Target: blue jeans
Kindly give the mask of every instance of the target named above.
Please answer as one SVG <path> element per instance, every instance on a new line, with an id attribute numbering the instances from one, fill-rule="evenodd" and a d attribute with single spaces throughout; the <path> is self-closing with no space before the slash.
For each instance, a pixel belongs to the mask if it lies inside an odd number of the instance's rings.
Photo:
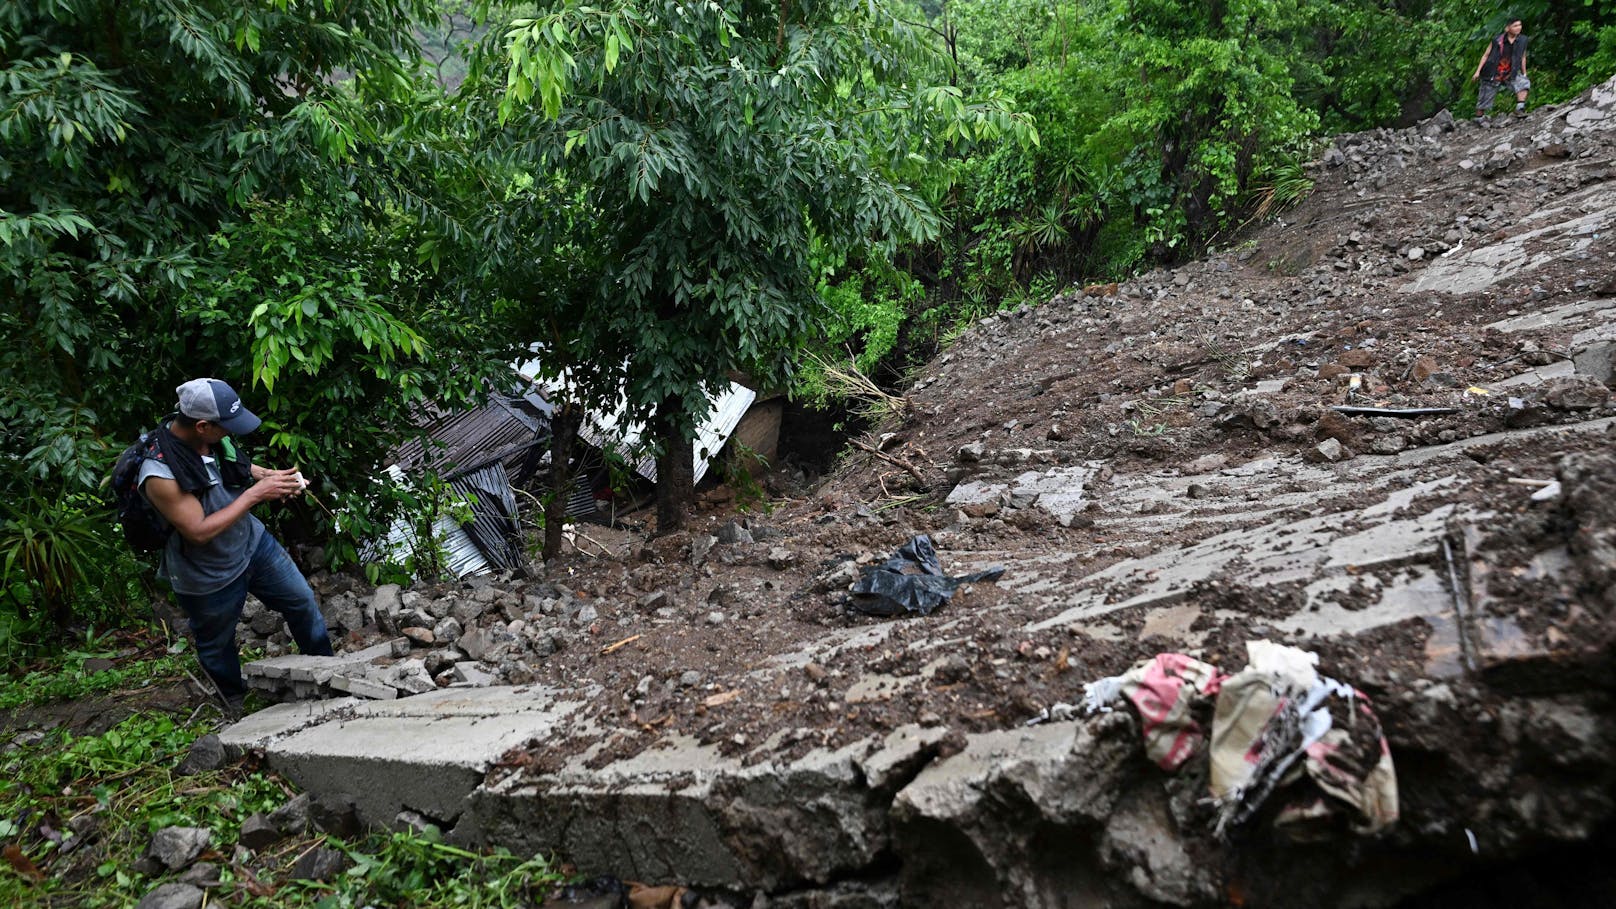
<path id="1" fill-rule="evenodd" d="M 243 575 L 222 589 L 203 595 L 174 594 L 188 617 L 195 639 L 200 664 L 227 699 L 240 699 L 246 690 L 242 677 L 235 630 L 249 591 L 270 609 L 282 614 L 302 654 L 333 655 L 325 623 L 311 588 L 285 550 L 265 530 Z"/>

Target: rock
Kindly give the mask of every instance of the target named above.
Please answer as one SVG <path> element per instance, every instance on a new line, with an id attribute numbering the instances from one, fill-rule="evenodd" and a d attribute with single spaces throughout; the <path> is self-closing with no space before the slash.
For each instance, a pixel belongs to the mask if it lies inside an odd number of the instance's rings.
<path id="1" fill-rule="evenodd" d="M 659 589 L 639 597 L 635 602 L 636 610 L 643 613 L 651 613 L 665 607 L 675 606 L 672 596 L 664 589 Z"/>
<path id="2" fill-rule="evenodd" d="M 1339 148 L 1331 147 L 1325 151 L 1323 158 L 1323 162 L 1327 167 L 1336 168 L 1345 165 L 1347 161 L 1346 155 Z"/>
<path id="3" fill-rule="evenodd" d="M 702 673 L 696 670 L 687 670 L 679 677 L 679 686 L 686 688 L 690 688 L 701 684 L 703 677 Z"/>
<path id="4" fill-rule="evenodd" d="M 1411 368 L 1410 373 L 1415 382 L 1422 382 L 1439 371 L 1439 365 L 1435 359 L 1427 356 L 1423 356 L 1416 359 Z"/>
<path id="5" fill-rule="evenodd" d="M 1326 363 L 1319 367 L 1318 372 L 1319 379 L 1332 380 L 1350 374 L 1351 369 L 1339 363 Z"/>
<path id="6" fill-rule="evenodd" d="M 582 627 L 588 626 L 597 620 L 599 616 L 598 611 L 594 605 L 588 603 L 580 604 L 578 609 L 572 617 L 572 621 L 575 626 Z"/>
<path id="7" fill-rule="evenodd" d="M 1610 398 L 1610 391 L 1603 383 L 1585 376 L 1573 376 L 1551 380 L 1543 385 L 1540 393 L 1544 403 L 1553 408 L 1564 410 L 1586 410 L 1603 406 Z"/>
<path id="8" fill-rule="evenodd" d="M 1376 436 L 1370 443 L 1371 451 L 1377 454 L 1386 455 L 1397 454 L 1407 449 L 1409 444 L 1407 438 L 1401 435 L 1387 435 L 1385 436 Z"/>
<path id="9" fill-rule="evenodd" d="M 1338 440 L 1331 438 L 1325 440 L 1304 454 L 1307 459 L 1316 462 L 1337 462 L 1349 456 L 1347 450 Z"/>
<path id="10" fill-rule="evenodd" d="M 205 828 L 193 827 L 168 827 L 154 833 L 147 854 L 169 870 L 177 870 L 188 865 L 198 857 L 211 841 L 211 831 Z"/>
<path id="11" fill-rule="evenodd" d="M 480 660 L 495 646 L 492 637 L 486 630 L 479 628 L 472 628 L 460 637 L 457 643 L 458 647 L 474 660 Z"/>
<path id="12" fill-rule="evenodd" d="M 792 565 L 795 561 L 795 556 L 790 550 L 783 547 L 774 547 L 768 552 L 767 560 L 770 567 L 776 570 L 784 570 Z"/>
<path id="13" fill-rule="evenodd" d="M 332 879 L 345 868 L 347 863 L 346 856 L 341 851 L 323 847 L 318 847 L 304 854 L 293 866 L 291 877 L 295 879 L 323 882 Z"/>
<path id="14" fill-rule="evenodd" d="M 436 641 L 445 644 L 451 644 L 458 640 L 464 630 L 461 623 L 451 615 L 443 619 L 434 626 L 431 632 Z"/>
<path id="15" fill-rule="evenodd" d="M 1370 367 L 1376 364 L 1376 359 L 1372 351 L 1361 348 L 1357 348 L 1350 350 L 1342 351 L 1336 358 L 1336 363 L 1356 370 Z"/>
<path id="16" fill-rule="evenodd" d="M 961 446 L 956 453 L 956 460 L 960 463 L 978 463 L 984 459 L 986 452 L 985 445 L 979 441 Z"/>
<path id="17" fill-rule="evenodd" d="M 1577 373 L 1610 386 L 1616 383 L 1616 341 L 1604 341 L 1589 344 L 1573 352 L 1572 358 Z"/>
<path id="18" fill-rule="evenodd" d="M 706 617 L 706 623 L 713 625 L 720 625 L 724 623 L 726 619 L 725 614 L 719 611 L 710 611 Z"/>
<path id="19" fill-rule="evenodd" d="M 1200 904 L 1215 899 L 1219 891 L 1213 872 L 1190 856 L 1179 836 L 1169 811 L 1165 795 L 1159 790 L 1146 791 L 1127 800 L 1108 820 L 1102 845 L 1102 856 L 1107 865 L 1119 871 L 1144 896 L 1160 903 L 1183 906 Z"/>
<path id="20" fill-rule="evenodd" d="M 340 632 L 360 630 L 366 624 L 360 605 L 356 597 L 350 593 L 338 593 L 327 598 L 320 604 L 321 612 L 329 629 Z"/>
<path id="21" fill-rule="evenodd" d="M 472 628 L 487 610 L 489 604 L 473 599 L 460 599 L 451 601 L 449 614 L 460 623 L 463 629 Z"/>
<path id="22" fill-rule="evenodd" d="M 311 829 L 314 803 L 310 794 L 305 792 L 299 794 L 269 813 L 268 819 L 281 834 L 291 836 L 302 835 Z"/>
<path id="23" fill-rule="evenodd" d="M 856 562 L 849 559 L 838 563 L 822 574 L 815 581 L 815 589 L 820 593 L 847 589 L 858 579 L 858 567 Z"/>
<path id="24" fill-rule="evenodd" d="M 219 735 L 210 733 L 195 740 L 176 771 L 181 776 L 216 770 L 225 763 L 225 754 Z"/>
<path id="25" fill-rule="evenodd" d="M 331 797 L 314 801 L 310 807 L 309 815 L 315 828 L 336 837 L 344 839 L 352 839 L 361 835 L 365 828 L 359 817 L 356 806 L 351 797 Z M 271 813 L 272 820 L 276 813 Z"/>
<path id="26" fill-rule="evenodd" d="M 703 534 L 693 537 L 691 544 L 691 564 L 698 567 L 704 563 L 710 554 L 712 549 L 719 541 L 716 536 Z"/>
<path id="27" fill-rule="evenodd" d="M 485 687 L 498 684 L 499 680 L 498 676 L 482 667 L 479 663 L 472 661 L 465 661 L 455 664 L 452 670 L 454 681 L 459 684 L 468 685 L 472 687 Z"/>
<path id="28" fill-rule="evenodd" d="M 254 813 L 242 822 L 238 842 L 243 846 L 257 852 L 281 840 L 284 835 L 268 817 L 261 813 Z"/>
<path id="29" fill-rule="evenodd" d="M 436 690 L 437 686 L 423 660 L 413 659 L 401 661 L 390 668 L 386 675 L 386 682 L 406 694 L 421 694 L 429 691 Z"/>
<path id="30" fill-rule="evenodd" d="M 400 585 L 394 584 L 386 584 L 376 587 L 369 603 L 374 614 L 378 616 L 385 614 L 391 615 L 404 608 Z"/>
<path id="31" fill-rule="evenodd" d="M 413 626 L 403 628 L 400 633 L 411 641 L 413 645 L 424 646 L 432 646 L 436 641 L 436 634 L 431 630 L 424 627 Z"/>
<path id="32" fill-rule="evenodd" d="M 197 862 L 184 872 L 179 878 L 179 882 L 203 888 L 217 887 L 220 882 L 218 866 L 211 862 Z"/>
<path id="33" fill-rule="evenodd" d="M 1424 248 L 1417 246 L 1409 248 L 1406 254 L 1407 258 L 1412 261 L 1420 261 L 1424 259 L 1426 252 Z"/>
<path id="34" fill-rule="evenodd" d="M 185 883 L 165 883 L 148 892 L 137 904 L 136 909 L 197 909 L 202 905 L 205 895 L 204 891 L 193 885 Z"/>
<path id="35" fill-rule="evenodd" d="M 737 522 L 732 520 L 721 526 L 717 534 L 718 541 L 726 545 L 749 544 L 753 542 L 752 534 Z"/>

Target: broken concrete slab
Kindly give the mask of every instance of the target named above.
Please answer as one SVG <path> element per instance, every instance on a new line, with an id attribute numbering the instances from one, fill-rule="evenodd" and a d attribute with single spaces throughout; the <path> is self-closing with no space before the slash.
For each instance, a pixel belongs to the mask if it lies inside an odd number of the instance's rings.
<path id="1" fill-rule="evenodd" d="M 1528 387 L 1544 384 L 1552 380 L 1574 376 L 1577 371 L 1574 361 L 1562 360 L 1544 366 L 1534 367 L 1526 371 L 1497 382 L 1492 383 L 1491 387 L 1495 389 L 1504 389 Z"/>
<path id="2" fill-rule="evenodd" d="M 363 822 L 383 826 L 407 808 L 446 825 L 461 815 L 467 795 L 482 782 L 485 772 L 505 751 L 529 741 L 547 739 L 580 702 L 561 700 L 554 693 L 538 688 L 446 689 L 395 701 L 346 701 L 340 708 L 318 711 L 305 704 L 285 704 L 254 715 L 220 733 L 227 747 L 263 749 L 271 767 L 320 797 L 350 798 Z"/>
<path id="3" fill-rule="evenodd" d="M 830 882 L 855 872 L 887 849 L 886 805 L 896 787 L 905 784 L 933 752 L 938 736 L 916 727 L 876 740 L 855 743 L 833 752 L 817 750 L 791 762 L 749 765 L 687 740 L 669 740 L 666 747 L 590 770 L 586 755 L 539 779 L 514 778 L 485 786 L 473 795 L 466 828 L 455 830 L 457 835 L 475 834 L 519 849 L 558 850 L 585 868 L 620 868 L 643 880 L 678 879 L 697 885 L 777 890 Z"/>

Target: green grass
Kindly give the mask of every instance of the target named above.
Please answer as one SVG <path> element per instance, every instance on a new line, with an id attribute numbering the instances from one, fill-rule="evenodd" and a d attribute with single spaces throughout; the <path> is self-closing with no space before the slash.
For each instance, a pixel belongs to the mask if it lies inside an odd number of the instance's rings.
<path id="1" fill-rule="evenodd" d="M 294 787 L 249 759 L 215 771 L 182 777 L 173 772 L 197 737 L 213 730 L 213 724 L 155 712 L 137 713 L 100 735 L 79 735 L 59 727 L 0 755 L 0 843 L 8 859 L 0 864 L 0 905 L 26 907 L 132 906 L 148 891 L 180 874 L 144 875 L 134 869 L 155 831 L 170 826 L 207 827 L 212 833 L 211 850 L 201 858 L 219 866 L 221 885 L 210 892 L 210 902 L 240 907 L 307 907 L 325 909 L 368 906 L 465 907 L 535 906 L 564 878 L 546 858 L 522 858 L 505 851 L 477 852 L 446 844 L 435 827 L 422 832 L 374 833 L 351 842 L 317 834 L 290 837 L 238 864 L 233 855 L 242 822 L 254 812 L 268 812 L 292 798 Z M 110 684 L 100 677 L 114 677 L 121 684 L 184 678 L 177 665 L 185 657 L 166 654 L 116 670 L 83 676 L 83 655 L 69 653 L 55 671 L 38 671 L 4 684 L 0 694 L 12 704 L 38 705 L 58 699 L 75 686 Z M 299 856 L 318 845 L 341 850 L 349 857 L 349 868 L 328 883 L 292 880 L 288 872 Z"/>

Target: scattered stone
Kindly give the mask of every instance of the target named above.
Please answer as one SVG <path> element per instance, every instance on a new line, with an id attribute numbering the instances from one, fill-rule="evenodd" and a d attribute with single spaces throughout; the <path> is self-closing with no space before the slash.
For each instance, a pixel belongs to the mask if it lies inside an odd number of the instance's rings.
<path id="1" fill-rule="evenodd" d="M 341 851 L 323 847 L 318 847 L 306 853 L 296 861 L 290 875 L 295 879 L 324 882 L 333 878 L 347 866 L 346 856 Z"/>
<path id="2" fill-rule="evenodd" d="M 960 447 L 956 453 L 956 460 L 960 463 L 978 463 L 984 459 L 986 453 L 985 444 L 978 442 L 973 442 Z"/>
<path id="3" fill-rule="evenodd" d="M 361 835 L 365 829 L 361 821 L 354 801 L 348 797 L 331 797 L 313 801 L 309 811 L 309 815 L 314 827 L 321 831 L 342 839 L 352 839 Z"/>
<path id="4" fill-rule="evenodd" d="M 776 570 L 784 570 L 792 565 L 795 561 L 795 556 L 790 550 L 783 547 L 774 547 L 768 552 L 767 560 L 770 567 Z"/>
<path id="5" fill-rule="evenodd" d="M 376 615 L 393 614 L 404 608 L 401 593 L 401 587 L 396 584 L 385 584 L 377 587 L 371 598 L 370 605 Z"/>
<path id="6" fill-rule="evenodd" d="M 261 813 L 254 813 L 242 822 L 238 842 L 243 846 L 257 852 L 281 840 L 284 835 L 269 817 Z"/>
<path id="7" fill-rule="evenodd" d="M 664 589 L 659 589 L 639 597 L 635 602 L 636 610 L 643 613 L 650 613 L 662 608 L 675 605 L 672 596 Z"/>
<path id="8" fill-rule="evenodd" d="M 433 627 L 431 633 L 436 642 L 447 644 L 452 644 L 457 641 L 463 631 L 463 627 L 459 621 L 452 616 L 444 618 Z"/>
<path id="9" fill-rule="evenodd" d="M 751 533 L 737 522 L 732 520 L 722 525 L 717 534 L 718 541 L 726 545 L 749 544 L 754 541 Z"/>
<path id="10" fill-rule="evenodd" d="M 200 737 L 193 742 L 186 756 L 182 761 L 176 771 L 178 775 L 185 776 L 215 770 L 223 766 L 225 759 L 224 748 L 217 734 L 210 733 Z"/>
<path id="11" fill-rule="evenodd" d="M 149 892 L 137 903 L 136 909 L 199 909 L 206 897 L 203 890 L 191 884 L 185 883 L 164 883 Z"/>
<path id="12" fill-rule="evenodd" d="M 311 829 L 314 802 L 310 794 L 305 792 L 299 794 L 269 813 L 268 819 L 278 831 L 285 835 L 293 836 L 302 835 Z"/>
<path id="13" fill-rule="evenodd" d="M 700 685 L 703 679 L 702 673 L 696 670 L 687 670 L 679 677 L 679 686 L 686 688 L 690 688 Z"/>
<path id="14" fill-rule="evenodd" d="M 1347 450 L 1337 439 L 1329 438 L 1320 443 L 1306 453 L 1307 459 L 1316 462 L 1338 462 L 1349 456 Z"/>
<path id="15" fill-rule="evenodd" d="M 214 862 L 197 862 L 184 872 L 179 878 L 179 882 L 203 888 L 210 888 L 218 886 L 220 882 L 219 869 Z"/>
<path id="16" fill-rule="evenodd" d="M 475 661 L 465 661 L 454 664 L 452 671 L 455 683 L 475 687 L 483 687 L 498 684 L 499 680 L 497 675 L 487 670 Z"/>
<path id="17" fill-rule="evenodd" d="M 438 640 L 432 629 L 416 626 L 402 628 L 400 633 L 415 645 L 420 646 L 431 646 Z"/>
<path id="18" fill-rule="evenodd" d="M 192 827 L 168 827 L 153 834 L 147 854 L 169 870 L 179 870 L 194 861 L 211 842 L 211 831 L 206 828 Z"/>
<path id="19" fill-rule="evenodd" d="M 1587 410 L 1603 406 L 1610 398 L 1611 392 L 1603 383 L 1585 376 L 1574 376 L 1551 380 L 1542 387 L 1542 399 L 1548 406 L 1563 410 Z"/>
<path id="20" fill-rule="evenodd" d="M 719 541 L 716 536 L 703 534 L 693 538 L 691 544 L 691 561 L 694 566 L 700 566 L 706 561 L 713 548 Z"/>

